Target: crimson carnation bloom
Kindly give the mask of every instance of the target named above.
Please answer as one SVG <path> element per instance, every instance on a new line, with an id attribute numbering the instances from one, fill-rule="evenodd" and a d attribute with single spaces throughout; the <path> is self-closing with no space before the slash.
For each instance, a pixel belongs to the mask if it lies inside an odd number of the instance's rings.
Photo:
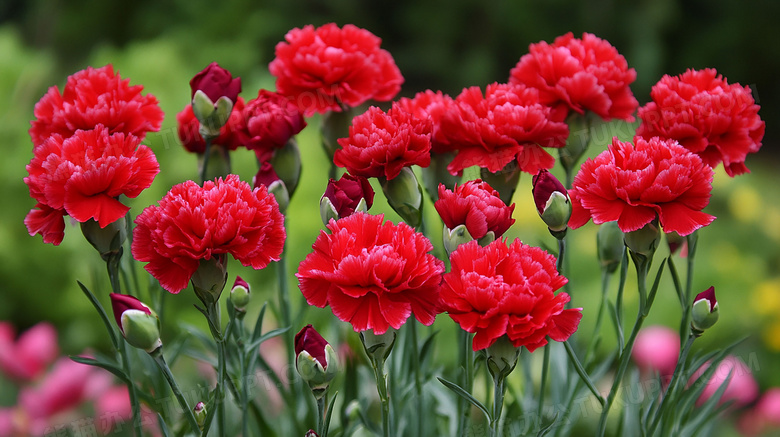
<path id="1" fill-rule="evenodd" d="M 199 131 L 200 127 L 200 122 L 195 116 L 191 104 L 188 104 L 176 117 L 178 126 L 177 129 L 178 136 L 184 147 L 188 152 L 201 154 L 205 152 L 205 142 Z M 245 105 L 243 97 L 238 97 L 234 105 L 227 123 L 220 128 L 220 132 L 218 136 L 212 140 L 212 146 L 221 146 L 231 150 L 235 150 L 242 145 L 242 139 L 237 130 L 242 126 L 242 111 Z"/>
<path id="2" fill-rule="evenodd" d="M 505 334 L 515 347 L 525 346 L 531 352 L 547 343 L 547 336 L 556 341 L 566 341 L 577 329 L 582 316 L 581 309 L 565 309 L 565 305 L 571 298 L 564 292 L 553 294 L 568 281 L 558 273 L 555 266 L 556 258 L 539 248 L 528 246 L 515 239 L 507 248 L 506 240 L 497 240 L 482 248 L 475 239 L 460 246 L 450 257 L 452 267 L 451 272 L 444 274 L 440 298 L 444 309 L 465 331 L 475 334 L 472 345 L 474 352 L 488 347 Z"/>
<path id="3" fill-rule="evenodd" d="M 337 139 L 341 148 L 334 153 L 334 162 L 337 166 L 346 168 L 350 174 L 366 177 L 383 177 L 390 180 L 396 177 L 404 167 L 415 165 L 426 167 L 430 165 L 431 131 L 431 121 L 415 117 L 395 104 L 386 113 L 377 107 L 371 107 L 364 113 L 354 118 L 349 129 L 349 137 Z"/>
<path id="4" fill-rule="evenodd" d="M 629 121 L 634 121 L 633 114 L 639 104 L 628 86 L 636 80 L 636 70 L 629 68 L 625 59 L 615 48 L 606 41 L 588 33 L 583 33 L 582 39 L 574 38 L 571 32 L 555 39 L 553 45 L 543 41 L 529 46 L 529 54 L 523 55 L 515 67 L 511 70 L 509 82 L 515 84 L 521 84 L 538 89 L 541 103 L 554 108 L 554 118 L 560 121 L 565 119 L 570 110 L 583 114 L 585 110 L 590 110 L 606 121 L 613 118 Z"/>
<path id="5" fill-rule="evenodd" d="M 653 87 L 651 93 L 652 100 L 638 111 L 641 122 L 636 134 L 647 139 L 656 136 L 677 140 L 682 146 L 699 155 L 706 164 L 713 167 L 722 162 L 727 174 L 731 177 L 749 172 L 744 163 L 748 154 L 757 152 L 761 147 L 765 129 L 765 123 L 758 114 L 760 106 L 755 103 L 749 87 L 729 83 L 715 69 L 689 70 L 679 76 L 673 77 L 666 75 Z"/>
<path id="6" fill-rule="evenodd" d="M 236 175 L 228 175 L 224 180 L 206 181 L 202 187 L 192 181 L 186 181 L 173 187 L 157 204 L 148 207 L 135 219 L 136 227 L 133 233 L 132 254 L 136 260 L 149 263 L 144 268 L 158 280 L 162 287 L 174 294 L 187 287 L 188 282 L 199 266 L 201 260 L 207 260 L 225 254 L 230 254 L 243 265 L 259 269 L 266 267 L 272 261 L 279 261 L 286 235 L 283 223 L 284 219 L 273 196 L 261 185 L 253 190 Z"/>
<path id="7" fill-rule="evenodd" d="M 336 317 L 343 321 L 351 323 L 356 332 L 372 329 L 375 335 L 383 334 L 391 327 L 397 329 L 413 314 L 419 322 L 425 325 L 431 325 L 439 311 L 439 291 L 444 264 L 430 253 L 434 247 L 425 236 L 404 223 L 395 224 L 384 221 L 384 215 L 374 216 L 359 211 L 337 221 L 331 220 L 327 227 L 331 233 L 321 232 L 313 245 L 313 251 L 301 262 L 297 275 L 301 291 L 309 304 L 321 308 L 329 305 Z"/>
<path id="8" fill-rule="evenodd" d="M 117 199 L 121 194 L 133 199 L 150 186 L 159 171 L 159 166 L 153 153 L 147 146 L 139 145 L 141 138 L 120 133 L 109 135 L 109 129 L 99 125 L 94 130 L 80 130 L 68 139 L 56 134 L 34 149 L 34 157 L 26 167 L 29 174 L 24 180 L 28 186 L 30 194 L 38 203 L 24 220 L 30 235 L 42 234 L 44 242 L 60 245 L 64 234 L 64 215 L 69 215 L 79 222 L 85 222 L 93 218 L 103 228 L 124 216 L 130 208 Z"/>
<path id="9" fill-rule="evenodd" d="M 440 91 L 434 92 L 430 90 L 418 93 L 412 98 L 404 97 L 398 100 L 398 105 L 405 110 L 418 118 L 425 119 L 430 118 L 432 122 L 431 151 L 435 153 L 446 153 L 453 150 L 446 136 L 441 130 L 441 122 L 442 118 L 448 111 L 457 110 L 455 100 Z"/>
<path id="10" fill-rule="evenodd" d="M 539 170 L 552 168 L 556 160 L 541 147 L 564 147 L 569 131 L 566 123 L 551 121 L 549 108 L 539 103 L 537 91 L 526 87 L 495 83 L 487 86 L 484 97 L 479 87 L 466 88 L 456 99 L 457 109 L 444 114 L 439 128 L 453 149 L 459 151 L 447 168 L 454 175 L 475 164 L 492 172 L 497 172 L 516 159 L 521 171 L 536 174 Z"/>
<path id="11" fill-rule="evenodd" d="M 242 112 L 240 134 L 243 138 L 242 142 L 248 149 L 263 153 L 271 154 L 274 149 L 283 147 L 289 139 L 300 132 L 306 125 L 303 116 L 293 102 L 280 94 L 266 90 L 260 89 L 256 98 L 248 101 Z"/>
<path id="12" fill-rule="evenodd" d="M 452 191 L 447 189 L 442 183 L 438 187 L 438 193 L 439 199 L 435 202 L 434 206 L 448 229 L 453 229 L 460 225 L 465 225 L 472 238 L 478 240 L 484 237 L 489 232 L 493 232 L 495 238 L 500 238 L 515 221 L 512 216 L 515 205 L 508 206 L 499 198 L 499 193 L 486 182 L 478 179 L 455 187 Z"/>
<path id="13" fill-rule="evenodd" d="M 109 129 L 110 133 L 122 133 L 131 134 L 143 139 L 147 132 L 159 130 L 163 119 L 163 114 L 155 97 L 149 94 L 142 96 L 143 85 L 129 86 L 129 79 L 122 80 L 119 74 L 115 74 L 111 64 L 97 69 L 89 67 L 68 77 L 66 85 L 61 95 L 57 86 L 52 86 L 35 106 L 34 113 L 36 119 L 32 121 L 29 132 L 34 146 L 42 144 L 47 138 L 56 133 L 66 138 L 71 136 L 78 130 L 89 130 L 100 124 Z"/>
<path id="14" fill-rule="evenodd" d="M 341 28 L 332 22 L 315 29 L 312 25 L 290 30 L 285 36 L 285 41 L 277 43 L 275 50 L 275 58 L 269 65 L 270 73 L 277 78 L 276 85 L 278 92 L 293 99 L 307 116 L 332 110 L 341 111 L 344 106 L 355 107 L 371 99 L 378 101 L 390 101 L 400 90 L 403 78 L 391 55 L 380 47 L 381 39 L 367 30 L 348 24 Z"/>
<path id="15" fill-rule="evenodd" d="M 683 236 L 711 223 L 716 218 L 701 211 L 709 203 L 712 187 L 713 171 L 696 155 L 688 151 L 673 140 L 666 140 L 656 137 L 648 141 L 635 136 L 636 145 L 615 138 L 607 150 L 582 164 L 569 192 L 573 208 L 569 226 L 575 228 L 582 226 L 592 217 L 594 223 L 599 224 L 617 220 L 619 228 L 625 233 L 638 230 L 658 217 L 665 233 L 676 232 Z"/>

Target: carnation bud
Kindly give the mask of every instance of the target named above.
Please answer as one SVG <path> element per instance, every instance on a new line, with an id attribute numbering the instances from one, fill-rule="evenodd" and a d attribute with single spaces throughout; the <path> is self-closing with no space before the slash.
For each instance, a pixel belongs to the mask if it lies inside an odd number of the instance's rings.
<path id="1" fill-rule="evenodd" d="M 572 111 L 566 120 L 569 128 L 569 134 L 565 146 L 559 149 L 559 155 L 560 161 L 564 169 L 568 172 L 572 172 L 578 162 L 588 148 L 590 140 L 590 126 L 594 118 L 598 116 L 591 111 L 587 111 L 585 115 Z"/>
<path id="2" fill-rule="evenodd" d="M 444 226 L 443 229 L 443 244 L 448 256 L 453 252 L 461 245 L 473 240 L 473 238 L 468 231 L 465 225 L 461 224 L 451 230 Z M 492 232 L 487 233 L 492 235 Z"/>
<path id="3" fill-rule="evenodd" d="M 623 250 L 625 246 L 623 233 L 618 226 L 617 221 L 611 221 L 600 225 L 597 235 L 597 250 L 599 260 L 603 269 L 610 273 L 614 272 L 618 267 L 622 259 L 623 254 Z"/>
<path id="4" fill-rule="evenodd" d="M 102 259 L 107 260 L 112 255 L 116 255 L 121 252 L 122 246 L 127 236 L 127 229 L 125 216 L 102 228 L 94 218 L 82 223 L 80 225 L 83 234 L 87 240 L 100 254 Z"/>
<path id="5" fill-rule="evenodd" d="M 373 206 L 374 191 L 369 182 L 365 177 L 345 174 L 337 181 L 331 178 L 323 195 L 320 200 L 320 210 L 323 223 L 328 224 L 331 218 L 337 220 L 340 218 L 346 217 L 356 212 L 365 212 Z"/>
<path id="6" fill-rule="evenodd" d="M 201 401 L 197 403 L 193 409 L 193 413 L 195 417 L 198 427 L 202 430 L 206 420 L 207 416 L 207 411 L 205 403 Z"/>
<path id="7" fill-rule="evenodd" d="M 491 345 L 486 350 L 486 360 L 488 368 L 491 374 L 495 378 L 499 377 L 503 378 L 510 374 L 516 366 L 520 352 L 520 348 L 514 346 L 506 335 L 502 335 Z"/>
<path id="8" fill-rule="evenodd" d="M 240 276 L 237 276 L 230 293 L 230 300 L 232 305 L 239 314 L 245 313 L 246 307 L 250 301 L 250 288 L 247 282 L 243 280 Z"/>
<path id="9" fill-rule="evenodd" d="M 398 176 L 390 180 L 385 179 L 381 179 L 381 186 L 389 204 L 408 225 L 417 228 L 422 222 L 422 211 L 423 197 L 422 190 L 414 173 L 409 167 L 404 167 L 401 171 Z"/>
<path id="10" fill-rule="evenodd" d="M 519 166 L 516 161 L 512 161 L 501 170 L 499 172 L 493 173 L 485 168 L 480 169 L 480 176 L 482 180 L 486 182 L 499 193 L 500 199 L 507 205 L 511 205 L 513 196 L 519 182 L 521 172 Z"/>
<path id="11" fill-rule="evenodd" d="M 395 343 L 397 334 L 397 330 L 391 327 L 383 334 L 374 334 L 372 330 L 360 331 L 360 338 L 367 355 L 377 357 L 384 361 L 389 355 Z"/>
<path id="12" fill-rule="evenodd" d="M 154 352 L 162 346 L 159 329 L 159 320 L 157 314 L 139 300 L 133 296 L 114 293 L 110 293 L 110 297 L 116 322 L 123 336 L 131 346 L 144 350 L 149 353 Z"/>
<path id="13" fill-rule="evenodd" d="M 219 255 L 213 255 L 209 260 L 201 259 L 199 266 L 191 279 L 194 290 L 199 299 L 207 306 L 211 306 L 217 302 L 226 283 L 227 279 L 227 267 L 224 253 Z"/>
<path id="14" fill-rule="evenodd" d="M 320 128 L 322 139 L 322 146 L 331 162 L 335 153 L 339 148 L 337 140 L 340 138 L 349 138 L 349 126 L 351 125 L 353 117 L 353 112 L 348 108 L 341 111 L 329 111 L 322 115 Z"/>
<path id="15" fill-rule="evenodd" d="M 309 429 L 305 434 L 304 437 L 319 437 L 319 436 L 313 429 Z"/>
<path id="16" fill-rule="evenodd" d="M 227 97 L 220 97 L 215 104 L 203 91 L 199 90 L 193 95 L 192 105 L 193 113 L 200 123 L 199 132 L 202 137 L 206 140 L 214 139 L 219 136 L 220 130 L 228 120 L 234 104 Z"/>
<path id="17" fill-rule="evenodd" d="M 542 170 L 532 179 L 532 192 L 538 213 L 542 219 L 556 238 L 561 239 L 565 234 L 568 222 L 572 212 L 572 206 L 566 189 L 560 181 L 547 170 Z"/>
<path id="18" fill-rule="evenodd" d="M 193 77 L 190 81 L 193 114 L 201 122 L 200 133 L 205 138 L 217 138 L 220 128 L 226 123 L 241 90 L 241 79 L 232 77 L 231 73 L 214 62 Z"/>
<path id="19" fill-rule="evenodd" d="M 431 152 L 431 162 L 429 166 L 422 169 L 423 184 L 431 199 L 435 202 L 438 198 L 438 188 L 439 184 L 443 184 L 447 189 L 452 190 L 462 180 L 462 175 L 453 175 L 447 170 L 447 166 L 451 163 L 455 156 L 455 153 L 439 153 Z"/>
<path id="20" fill-rule="evenodd" d="M 307 382 L 317 400 L 326 394 L 330 381 L 338 374 L 338 362 L 336 354 L 331 345 L 309 324 L 302 329 L 295 337 L 296 368 L 303 380 Z"/>
<path id="21" fill-rule="evenodd" d="M 698 337 L 702 335 L 704 331 L 713 326 L 719 320 L 719 310 L 717 301 L 715 295 L 714 287 L 711 287 L 706 290 L 698 294 L 695 298 L 692 306 L 691 319 L 691 326 L 693 334 Z"/>
<path id="22" fill-rule="evenodd" d="M 686 238 L 681 236 L 676 232 L 665 233 L 668 246 L 669 246 L 670 254 L 674 254 L 678 250 L 686 243 Z"/>
<path id="23" fill-rule="evenodd" d="M 266 161 L 261 164 L 259 169 L 253 180 L 253 186 L 256 187 L 261 184 L 266 186 L 269 193 L 271 193 L 275 198 L 281 212 L 284 213 L 289 205 L 290 197 L 286 184 L 278 175 L 270 162 Z"/>
<path id="24" fill-rule="evenodd" d="M 301 161 L 300 151 L 295 138 L 290 138 L 283 147 L 276 149 L 273 156 L 270 161 L 275 171 L 279 177 L 284 182 L 290 198 L 292 197 L 297 188 L 300 179 L 302 166 Z"/>
<path id="25" fill-rule="evenodd" d="M 624 243 L 634 254 L 638 254 L 650 259 L 653 255 L 659 244 L 660 240 L 660 232 L 657 218 L 636 231 L 626 232 L 624 238 Z"/>

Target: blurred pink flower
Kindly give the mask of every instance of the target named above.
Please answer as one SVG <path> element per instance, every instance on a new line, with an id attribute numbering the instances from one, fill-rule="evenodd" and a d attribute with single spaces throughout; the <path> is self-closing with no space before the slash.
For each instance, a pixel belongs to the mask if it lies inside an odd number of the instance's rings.
<path id="1" fill-rule="evenodd" d="M 644 372 L 656 372 L 663 377 L 669 376 L 673 374 L 678 360 L 680 348 L 680 340 L 678 334 L 673 330 L 664 326 L 651 326 L 641 330 L 638 334 L 632 350 L 632 358 L 640 369 Z"/>
<path id="2" fill-rule="evenodd" d="M 728 356 L 721 361 L 708 382 L 701 395 L 697 401 L 697 405 L 701 405 L 714 395 L 717 390 L 728 380 L 726 388 L 719 402 L 719 404 L 732 400 L 734 401 L 733 407 L 742 407 L 747 405 L 758 397 L 759 392 L 759 388 L 750 370 L 740 358 L 733 356 Z M 704 364 L 701 368 L 694 373 L 692 380 L 696 379 L 709 367 L 710 362 Z"/>
<path id="3" fill-rule="evenodd" d="M 15 340 L 15 328 L 8 322 L 0 322 L 0 370 L 9 378 L 19 382 L 31 381 L 40 376 L 51 362 L 57 357 L 59 350 L 57 343 L 57 334 L 53 326 L 44 322 L 39 323 L 23 333 Z"/>
<path id="4" fill-rule="evenodd" d="M 767 433 L 771 430 L 775 431 L 780 430 L 780 387 L 776 387 L 768 389 L 753 407 L 742 415 L 738 423 L 738 428 L 743 435 L 750 436 L 759 435 L 763 433 Z"/>
<path id="5" fill-rule="evenodd" d="M 103 392 L 95 401 L 94 409 L 95 413 L 95 417 L 94 422 L 98 435 L 108 435 L 114 432 L 122 432 L 127 427 L 131 427 L 132 413 L 132 408 L 130 402 L 128 390 L 127 386 L 113 386 Z M 157 424 L 156 414 L 142 404 L 141 413 L 141 423 L 146 435 L 158 436 L 162 435 Z"/>

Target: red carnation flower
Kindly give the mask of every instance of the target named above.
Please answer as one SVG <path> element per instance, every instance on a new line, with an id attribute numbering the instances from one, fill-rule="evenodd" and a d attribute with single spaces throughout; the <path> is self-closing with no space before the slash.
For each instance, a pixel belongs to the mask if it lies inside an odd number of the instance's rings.
<path id="1" fill-rule="evenodd" d="M 144 268 L 160 281 L 161 286 L 172 293 L 177 293 L 186 287 L 191 277 L 198 268 L 201 259 L 209 260 L 213 257 L 229 253 L 243 265 L 259 269 L 266 267 L 272 261 L 278 261 L 282 252 L 285 238 L 284 219 L 273 196 L 261 185 L 253 190 L 236 175 L 228 175 L 224 180 L 206 181 L 202 187 L 192 181 L 186 181 L 173 187 L 157 204 L 148 207 L 135 219 L 136 227 L 133 233 L 132 254 L 136 260 L 149 263 Z"/>
<path id="2" fill-rule="evenodd" d="M 163 113 L 159 106 L 155 97 L 149 94 L 142 96 L 143 85 L 129 86 L 129 79 L 122 80 L 119 74 L 115 74 L 111 64 L 97 69 L 89 67 L 68 77 L 67 83 L 61 95 L 57 86 L 52 86 L 35 106 L 34 113 L 36 119 L 32 121 L 29 132 L 34 146 L 40 145 L 53 134 L 59 134 L 65 138 L 72 136 L 78 129 L 89 130 L 100 124 L 108 128 L 110 133 L 120 132 L 133 135 L 143 139 L 147 132 L 158 131 L 163 119 Z"/>
<path id="3" fill-rule="evenodd" d="M 277 43 L 275 50 L 275 58 L 269 65 L 270 73 L 277 78 L 276 85 L 278 92 L 293 99 L 301 110 L 308 116 L 316 112 L 323 113 L 329 110 L 342 111 L 342 105 L 353 108 L 371 99 L 379 101 L 389 101 L 397 94 L 403 82 L 403 78 L 391 55 L 380 47 L 381 39 L 364 29 L 348 24 L 341 28 L 332 22 L 315 29 L 312 25 L 290 30 L 285 36 L 285 41 Z"/>
<path id="4" fill-rule="evenodd" d="M 233 78 L 231 73 L 227 70 L 220 66 L 215 61 L 198 73 L 190 80 L 191 96 L 194 98 L 196 92 L 200 90 L 215 104 L 220 97 L 227 97 L 232 103 L 236 102 L 238 95 L 241 91 L 241 80 L 239 77 Z"/>
<path id="5" fill-rule="evenodd" d="M 500 238 L 515 221 L 512 216 L 515 205 L 507 206 L 500 198 L 498 192 L 487 183 L 478 179 L 473 181 L 469 181 L 459 186 L 455 186 L 454 190 L 448 190 L 442 183 L 438 187 L 439 199 L 435 202 L 434 206 L 448 229 L 453 229 L 460 225 L 465 225 L 472 238 L 478 240 L 482 238 L 489 232 L 493 232 L 495 239 Z"/>
<path id="6" fill-rule="evenodd" d="M 582 315 L 580 309 L 563 309 L 570 298 L 565 292 L 553 294 L 568 281 L 556 271 L 555 257 L 538 248 L 525 245 L 518 240 L 514 240 L 507 248 L 506 240 L 497 240 L 482 248 L 475 239 L 460 246 L 450 257 L 452 267 L 451 272 L 444 274 L 441 295 L 442 308 L 466 331 L 475 334 L 472 346 L 475 351 L 488 347 L 505 334 L 515 347 L 525 346 L 531 352 L 547 343 L 547 336 L 556 341 L 565 341 L 576 331 Z"/>
<path id="7" fill-rule="evenodd" d="M 456 99 L 457 110 L 447 111 L 442 117 L 440 131 L 458 153 L 447 169 L 454 175 L 471 166 L 476 165 L 497 173 L 516 158 L 522 171 L 536 175 L 540 169 L 550 169 L 556 160 L 541 147 L 563 147 L 569 133 L 567 124 L 550 120 L 550 108 L 539 103 L 537 91 L 526 87 L 495 83 L 487 86 L 484 97 L 479 87 L 466 88 Z"/>
<path id="8" fill-rule="evenodd" d="M 94 218 L 102 228 L 124 216 L 130 208 L 116 199 L 121 195 L 134 198 L 151 185 L 160 168 L 153 153 L 147 146 L 139 145 L 141 138 L 120 133 L 109 135 L 109 129 L 99 125 L 93 130 L 80 130 L 67 139 L 56 133 L 34 149 L 34 157 L 26 167 L 29 174 L 24 180 L 28 186 L 30 194 L 38 203 L 25 220 L 30 235 L 41 234 L 45 242 L 57 245 L 62 241 L 64 229 L 63 215 L 69 215 L 81 223 Z"/>
<path id="9" fill-rule="evenodd" d="M 240 133 L 245 138 L 241 141 L 249 149 L 264 152 L 271 154 L 274 149 L 283 147 L 289 139 L 300 132 L 306 125 L 303 116 L 293 102 L 280 94 L 262 89 L 258 93 L 257 98 L 250 100 L 243 109 L 241 118 L 242 122 Z"/>
<path id="10" fill-rule="evenodd" d="M 682 146 L 699 155 L 706 164 L 713 167 L 722 162 L 727 173 L 732 177 L 749 171 L 745 165 L 747 155 L 758 151 L 761 147 L 765 129 L 765 123 L 758 114 L 760 106 L 755 103 L 749 87 L 729 83 L 715 69 L 689 70 L 679 76 L 673 77 L 666 75 L 653 87 L 651 93 L 652 100 L 638 111 L 641 122 L 636 134 L 647 139 L 656 136 L 677 140 Z"/>
<path id="11" fill-rule="evenodd" d="M 399 106 L 416 117 L 423 119 L 430 118 L 432 122 L 431 151 L 435 153 L 446 153 L 453 150 L 445 134 L 442 132 L 440 127 L 442 118 L 448 111 L 457 111 L 455 100 L 440 91 L 434 92 L 430 90 L 426 90 L 415 95 L 412 99 L 404 97 L 398 100 Z"/>
<path id="12" fill-rule="evenodd" d="M 351 324 L 356 332 L 372 329 L 375 334 L 381 334 L 391 327 L 398 329 L 412 313 L 423 325 L 431 325 L 438 311 L 439 291 L 444 264 L 430 253 L 433 247 L 429 240 L 404 223 L 383 222 L 383 215 L 375 216 L 360 212 L 332 222 L 327 227 L 332 233 L 321 232 L 313 246 L 313 251 L 301 262 L 297 275 L 301 291 L 309 304 L 321 308 L 329 305 L 336 317 Z"/>
<path id="13" fill-rule="evenodd" d="M 177 130 L 178 136 L 184 147 L 188 152 L 195 153 L 205 153 L 205 142 L 199 131 L 200 126 L 200 122 L 195 116 L 191 104 L 188 104 L 176 117 L 178 125 Z M 212 146 L 221 146 L 231 150 L 235 150 L 242 145 L 242 137 L 236 132 L 242 127 L 242 111 L 245 105 L 243 97 L 238 97 L 234 105 L 227 123 L 221 127 L 219 136 L 212 140 Z"/>
<path id="14" fill-rule="evenodd" d="M 583 33 L 582 39 L 574 38 L 572 32 L 555 39 L 552 45 L 544 41 L 530 45 L 528 54 L 524 55 L 510 73 L 509 83 L 521 84 L 538 89 L 541 103 L 553 107 L 555 120 L 563 121 L 571 110 L 583 114 L 585 110 L 590 110 L 606 121 L 613 118 L 629 121 L 634 121 L 633 113 L 639 104 L 628 86 L 636 79 L 636 72 L 633 68 L 629 69 L 625 58 L 611 45 L 606 41 L 588 33 Z"/>
<path id="15" fill-rule="evenodd" d="M 346 168 L 351 174 L 367 177 L 384 177 L 389 180 L 395 178 L 404 167 L 415 165 L 426 167 L 430 164 L 430 142 L 431 120 L 424 120 L 414 117 L 395 103 L 387 113 L 376 107 L 371 107 L 364 113 L 354 118 L 349 129 L 349 137 L 338 139 L 338 144 L 342 147 L 334 153 L 334 162 L 337 166 Z"/>
<path id="16" fill-rule="evenodd" d="M 614 139 L 609 148 L 594 159 L 588 159 L 575 177 L 572 188 L 569 192 L 573 208 L 569 226 L 575 228 L 582 226 L 592 217 L 594 223 L 599 224 L 616 220 L 622 232 L 636 231 L 658 217 L 665 232 L 676 232 L 683 236 L 711 223 L 716 218 L 700 211 L 709 204 L 712 187 L 713 171 L 696 155 L 688 151 L 673 140 L 666 140 L 656 137 L 648 141 L 635 136 L 636 145 Z"/>

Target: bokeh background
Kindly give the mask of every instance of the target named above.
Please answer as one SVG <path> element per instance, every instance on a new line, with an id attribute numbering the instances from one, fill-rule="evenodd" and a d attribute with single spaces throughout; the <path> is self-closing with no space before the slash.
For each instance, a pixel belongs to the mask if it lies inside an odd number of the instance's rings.
<path id="1" fill-rule="evenodd" d="M 96 315 L 75 284 L 78 278 L 105 298 L 107 285 L 99 258 L 82 238 L 77 227 L 68 227 L 63 245 L 54 248 L 27 234 L 22 219 L 34 205 L 22 180 L 33 150 L 27 132 L 35 103 L 51 85 L 63 86 L 68 75 L 89 66 L 114 65 L 121 74 L 157 97 L 166 115 L 162 130 L 146 137 L 161 164 L 161 172 L 152 187 L 130 203 L 134 215 L 157 200 L 174 184 L 196 176 L 196 158 L 183 150 L 175 134 L 175 115 L 189 102 L 189 79 L 213 60 L 243 78 L 243 97 L 252 99 L 259 88 L 275 89 L 267 68 L 274 55 L 274 47 L 289 29 L 309 24 L 352 23 L 379 35 L 406 78 L 401 95 L 409 96 L 428 88 L 456 95 L 464 87 L 506 81 L 510 70 L 531 44 L 569 32 L 591 32 L 613 43 L 639 75 L 632 88 L 641 105 L 648 101 L 650 88 L 666 73 L 676 75 L 690 68 L 714 67 L 729 80 L 751 86 L 767 126 L 762 151 L 746 161 L 752 173 L 732 179 L 719 169 L 709 212 L 719 218 L 701 233 L 694 288 L 699 291 L 715 284 L 721 308 L 721 322 L 696 343 L 696 348 L 711 348 L 749 336 L 736 352 L 750 364 L 762 389 L 780 384 L 780 320 L 780 189 L 778 185 L 780 100 L 780 53 L 775 24 L 780 12 L 780 2 L 769 0 L 735 2 L 728 0 L 648 0 L 625 3 L 617 0 L 432 1 L 286 0 L 264 1 L 144 0 L 113 2 L 97 0 L 3 0 L 0 4 L 0 200 L 0 320 L 10 320 L 21 330 L 45 319 L 56 325 L 64 353 L 78 353 L 86 347 L 103 348 L 109 344 Z M 317 204 L 325 186 L 327 166 L 319 146 L 318 117 L 313 117 L 299 139 L 304 158 L 303 181 L 288 210 L 289 266 L 292 275 L 322 227 Z M 571 233 L 572 288 L 575 304 L 585 308 L 584 326 L 592 324 L 598 299 L 598 266 L 595 256 L 595 227 L 591 224 Z M 508 235 L 535 245 L 554 245 L 537 216 L 530 197 L 530 177 L 522 177 L 516 196 L 515 225 Z M 179 296 L 164 296 L 171 304 L 165 319 L 164 337 L 175 335 L 179 320 L 200 323 L 192 294 L 187 290 Z M 668 274 L 648 324 L 676 326 L 680 317 Z M 616 123 L 602 126 L 593 133 L 599 144 L 589 154 L 599 153 L 614 134 L 629 139 L 634 126 Z M 257 170 L 251 153 L 235 153 L 234 168 L 247 181 Z M 231 279 L 237 273 L 259 284 L 270 281 L 272 273 L 251 271 L 231 265 Z M 296 323 L 311 319 L 328 320 L 329 311 L 312 309 L 302 312 Z M 397 220 L 379 195 L 377 209 Z M 255 299 L 275 301 L 275 293 L 260 291 Z M 341 326 L 332 338 L 349 334 Z M 302 300 L 293 287 L 294 304 Z M 428 207 L 428 222 L 436 220 Z M 685 261 L 675 259 L 681 270 Z"/>

